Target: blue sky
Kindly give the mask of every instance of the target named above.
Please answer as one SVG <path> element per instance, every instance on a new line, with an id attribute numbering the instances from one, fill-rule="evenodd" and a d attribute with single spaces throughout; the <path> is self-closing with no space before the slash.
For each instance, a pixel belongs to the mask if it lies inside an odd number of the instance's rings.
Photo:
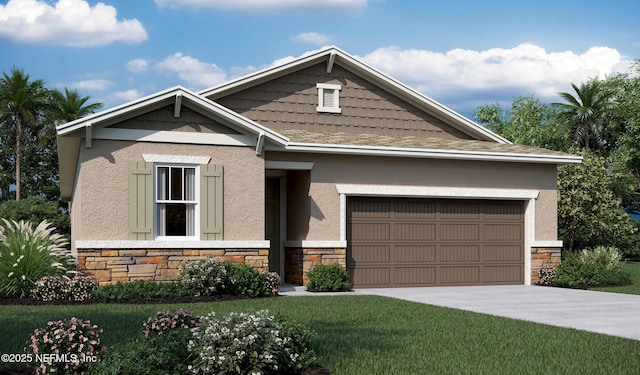
<path id="1" fill-rule="evenodd" d="M 570 91 L 570 82 L 578 83 L 588 78 L 627 70 L 633 60 L 640 57 L 640 3 L 636 0 L 591 1 L 583 0 L 510 0 L 428 0 L 416 1 L 364 0 L 106 0 L 102 2 L 81 0 L 0 0 L 0 71 L 7 72 L 14 66 L 24 69 L 33 78 L 45 79 L 49 87 L 73 87 L 110 107 L 176 85 L 195 90 L 203 89 L 329 45 L 334 45 L 458 112 L 471 117 L 476 106 L 498 102 L 509 105 L 515 96 L 533 94 L 548 102 L 557 101 L 557 91 Z"/>

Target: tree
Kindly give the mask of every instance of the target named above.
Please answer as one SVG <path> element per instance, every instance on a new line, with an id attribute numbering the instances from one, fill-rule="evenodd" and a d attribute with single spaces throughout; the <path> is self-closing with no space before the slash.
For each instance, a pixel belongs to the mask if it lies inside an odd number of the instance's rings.
<path id="1" fill-rule="evenodd" d="M 20 200 L 21 194 L 21 169 L 22 149 L 23 127 L 31 125 L 37 122 L 42 112 L 46 105 L 47 91 L 44 86 L 44 80 L 31 80 L 29 75 L 22 70 L 15 67 L 13 67 L 9 76 L 4 71 L 0 81 L 0 109 L 2 116 L 2 128 L 4 134 L 10 134 L 14 141 L 14 160 L 16 195 L 16 200 Z M 3 148 L 7 144 L 3 142 Z"/>
<path id="2" fill-rule="evenodd" d="M 618 247 L 627 257 L 638 253 L 637 249 L 639 240 L 637 225 L 620 206 L 620 199 L 614 195 L 615 178 L 609 173 L 609 166 L 605 158 L 589 152 L 583 152 L 583 163 L 560 166 L 558 170 L 558 220 L 560 236 L 565 242 L 565 248 L 571 251 L 602 245 Z"/>
<path id="3" fill-rule="evenodd" d="M 543 103 L 532 95 L 517 97 L 513 102 L 510 110 L 505 111 L 499 103 L 478 107 L 475 113 L 476 121 L 505 138 L 515 143 L 536 147 L 565 151 L 566 145 L 567 130 L 562 123 L 557 122 L 557 111 L 555 107 Z"/>
<path id="4" fill-rule="evenodd" d="M 615 136 L 613 129 L 605 124 L 603 120 L 606 111 L 610 110 L 613 104 L 610 91 L 604 89 L 602 82 L 598 79 L 592 79 L 581 84 L 579 87 L 572 83 L 571 84 L 575 92 L 575 96 L 570 93 L 564 92 L 558 93 L 567 103 L 552 103 L 561 110 L 561 116 L 568 120 L 570 126 L 569 137 L 571 144 L 588 151 L 593 150 L 599 153 L 610 149 L 612 145 L 611 138 Z"/>
<path id="5" fill-rule="evenodd" d="M 52 90 L 52 102 L 51 113 L 53 118 L 58 122 L 62 123 L 72 121 L 92 113 L 101 108 L 104 104 L 100 103 L 86 104 L 90 98 L 89 96 L 82 97 L 77 90 L 71 90 L 65 87 L 64 89 L 64 93 L 58 90 Z"/>

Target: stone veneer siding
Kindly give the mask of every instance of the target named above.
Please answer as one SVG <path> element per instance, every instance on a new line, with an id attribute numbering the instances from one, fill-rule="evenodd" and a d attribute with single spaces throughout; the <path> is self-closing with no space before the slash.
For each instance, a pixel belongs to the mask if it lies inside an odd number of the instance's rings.
<path id="1" fill-rule="evenodd" d="M 185 261 L 201 259 L 211 257 L 234 263 L 246 263 L 263 272 L 268 272 L 268 257 L 269 249 L 78 249 L 78 269 L 96 278 L 100 285 L 138 280 L 175 281 L 180 267 Z"/>
<path id="2" fill-rule="evenodd" d="M 285 248 L 285 282 L 290 284 L 299 285 L 307 285 L 309 281 L 307 273 L 316 266 L 322 264 L 327 265 L 337 263 L 346 268 L 346 248 Z"/>
<path id="3" fill-rule="evenodd" d="M 536 284 L 539 280 L 539 271 L 543 268 L 547 267 L 551 267 L 555 268 L 560 264 L 561 260 L 561 248 L 539 248 L 533 247 L 531 250 L 531 283 Z"/>

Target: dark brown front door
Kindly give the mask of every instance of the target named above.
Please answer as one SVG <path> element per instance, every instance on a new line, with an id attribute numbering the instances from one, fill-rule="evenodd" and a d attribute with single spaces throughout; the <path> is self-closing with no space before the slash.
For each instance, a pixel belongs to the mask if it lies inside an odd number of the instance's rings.
<path id="1" fill-rule="evenodd" d="M 371 198 L 351 197 L 348 201 L 348 235 L 347 268 L 355 287 L 391 287 L 469 285 L 524 284 L 524 204 L 520 201 L 463 200 L 441 199 L 388 198 Z"/>

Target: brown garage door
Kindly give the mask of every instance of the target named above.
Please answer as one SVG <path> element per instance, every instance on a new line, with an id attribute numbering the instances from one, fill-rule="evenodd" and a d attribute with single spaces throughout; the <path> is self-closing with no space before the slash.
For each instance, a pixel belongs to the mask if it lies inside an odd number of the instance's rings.
<path id="1" fill-rule="evenodd" d="M 395 198 L 371 198 L 351 197 L 348 201 L 348 236 L 347 267 L 354 287 L 385 287 L 518 284 L 524 284 L 524 227 L 523 202 L 517 201 L 464 200 Z"/>

